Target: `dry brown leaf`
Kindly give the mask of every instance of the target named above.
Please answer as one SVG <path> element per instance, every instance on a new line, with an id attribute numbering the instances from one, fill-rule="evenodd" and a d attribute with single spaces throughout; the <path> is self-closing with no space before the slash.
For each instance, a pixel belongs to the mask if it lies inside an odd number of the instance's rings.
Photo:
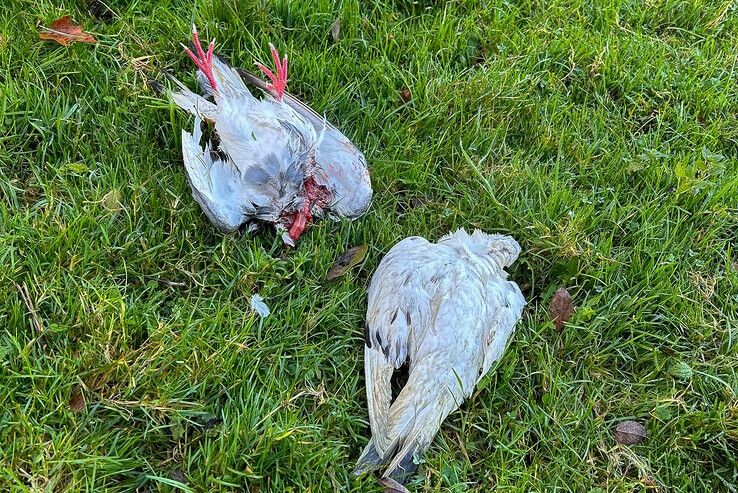
<path id="1" fill-rule="evenodd" d="M 624 421 L 617 425 L 615 432 L 615 438 L 618 443 L 628 445 L 638 444 L 646 438 L 646 428 L 641 424 L 634 421 Z"/>
<path id="2" fill-rule="evenodd" d="M 84 32 L 82 26 L 78 25 L 72 23 L 70 16 L 65 16 L 54 21 L 49 28 L 42 28 L 45 30 L 39 34 L 40 39 L 54 41 L 64 46 L 68 46 L 74 42 L 78 42 L 96 44 L 97 41 L 91 34 Z"/>
<path id="3" fill-rule="evenodd" d="M 104 0 L 87 0 L 88 8 L 90 13 L 94 18 L 107 21 L 111 20 L 113 18 L 114 14 L 110 7 L 106 4 Z"/>
<path id="4" fill-rule="evenodd" d="M 173 469 L 170 473 L 170 478 L 173 480 L 186 485 L 188 483 L 187 478 L 184 472 L 180 469 Z"/>
<path id="5" fill-rule="evenodd" d="M 550 317 L 558 330 L 561 330 L 570 319 L 574 313 L 574 309 L 571 297 L 565 287 L 560 287 L 556 291 L 550 304 Z"/>
<path id="6" fill-rule="evenodd" d="M 111 212 L 116 212 L 121 211 L 123 207 L 121 203 L 121 193 L 116 189 L 112 189 L 103 197 L 101 201 L 104 208 Z"/>
<path id="7" fill-rule="evenodd" d="M 403 103 L 405 103 L 409 102 L 412 98 L 411 90 L 405 86 L 400 93 L 400 97 Z"/>
<path id="8" fill-rule="evenodd" d="M 338 42 L 340 38 L 340 31 L 341 25 L 340 18 L 336 18 L 332 25 L 331 30 L 331 35 L 334 41 L 334 42 Z"/>
<path id="9" fill-rule="evenodd" d="M 78 413 L 82 411 L 85 405 L 85 399 L 80 386 L 76 384 L 73 390 L 69 403 L 69 407 L 73 412 Z"/>
<path id="10" fill-rule="evenodd" d="M 343 275 L 363 260 L 368 250 L 368 245 L 361 245 L 350 248 L 336 260 L 326 275 L 327 280 L 332 280 Z"/>

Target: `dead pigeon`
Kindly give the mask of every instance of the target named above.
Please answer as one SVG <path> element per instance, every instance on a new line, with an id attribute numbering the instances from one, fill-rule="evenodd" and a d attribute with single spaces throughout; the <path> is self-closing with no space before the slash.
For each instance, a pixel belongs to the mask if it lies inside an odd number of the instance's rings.
<path id="1" fill-rule="evenodd" d="M 287 56 L 280 60 L 277 51 L 272 46 L 272 53 L 276 67 L 276 75 L 260 65 L 272 78 L 272 84 L 261 84 L 269 94 L 263 99 L 255 98 L 245 85 L 238 71 L 214 54 L 214 40 L 206 52 L 202 49 L 196 29 L 193 25 L 194 52 L 185 46 L 185 51 L 198 68 L 198 81 L 207 97 L 202 97 L 194 93 L 177 80 L 173 79 L 178 89 L 170 94 L 174 103 L 196 116 L 193 134 L 182 131 L 182 144 L 185 169 L 194 197 L 213 224 L 222 232 L 232 232 L 247 223 L 251 231 L 263 223 L 273 223 L 287 244 L 293 245 L 313 218 L 328 213 L 333 217 L 355 218 L 364 213 L 370 205 L 372 193 L 365 158 L 344 136 L 345 142 L 337 140 L 328 123 L 322 122 L 312 110 L 292 97 L 284 98 L 287 79 Z M 203 121 L 213 124 L 212 138 L 201 147 Z M 332 149 L 337 142 L 345 146 L 336 152 Z M 356 171 L 351 176 L 347 170 Z"/>
<path id="2" fill-rule="evenodd" d="M 516 283 L 508 280 L 504 268 L 512 264 L 520 254 L 520 246 L 512 237 L 475 231 L 470 235 L 462 228 L 433 244 L 420 237 L 410 237 L 396 244 L 382 260 L 370 283 L 365 331 L 365 376 L 372 437 L 358 461 L 355 475 L 380 467 L 385 468 L 384 475 L 403 483 L 417 466 L 415 460 L 430 444 L 444 419 L 471 395 L 475 386 L 501 356 L 526 303 Z M 407 382 L 393 402 L 391 384 L 394 371 L 406 364 L 409 372 Z"/>
<path id="3" fill-rule="evenodd" d="M 315 153 L 316 171 L 313 176 L 318 184 L 325 187 L 330 191 L 332 200 L 327 209 L 331 216 L 353 218 L 363 215 L 371 204 L 372 191 L 368 168 L 365 157 L 343 133 L 296 97 L 286 92 L 278 93 L 274 83 L 268 84 L 246 70 L 236 69 L 243 78 L 284 103 L 310 122 L 320 137 Z M 260 63 L 256 65 L 274 81 L 276 77 Z M 277 60 L 278 55 L 272 46 L 272 56 Z"/>

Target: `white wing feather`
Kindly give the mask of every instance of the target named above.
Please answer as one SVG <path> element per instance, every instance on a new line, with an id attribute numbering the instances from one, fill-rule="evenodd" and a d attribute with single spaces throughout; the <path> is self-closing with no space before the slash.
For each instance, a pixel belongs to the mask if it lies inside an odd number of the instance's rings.
<path id="1" fill-rule="evenodd" d="M 507 280 L 503 267 L 514 261 L 519 252 L 519 246 L 512 238 L 499 235 L 469 234 L 461 230 L 434 245 L 419 237 L 405 239 L 392 248 L 382 261 L 371 281 L 368 298 L 365 356 L 365 370 L 372 439 L 359 460 L 358 473 L 380 463 L 389 463 L 385 476 L 395 476 L 412 467 L 412 456 L 423 451 L 431 442 L 445 417 L 469 397 L 478 381 L 501 356 L 525 305 L 525 300 L 516 284 Z M 391 402 L 392 371 L 409 361 L 409 379 L 395 401 Z"/>

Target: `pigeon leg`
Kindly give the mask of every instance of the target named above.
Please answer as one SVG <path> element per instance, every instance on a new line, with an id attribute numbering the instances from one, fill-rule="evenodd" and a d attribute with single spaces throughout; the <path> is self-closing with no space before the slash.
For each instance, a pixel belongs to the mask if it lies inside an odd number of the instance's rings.
<path id="1" fill-rule="evenodd" d="M 277 101 L 281 101 L 287 85 L 287 77 L 288 59 L 287 55 L 284 56 L 281 62 L 280 61 L 279 54 L 275 47 L 270 43 L 271 54 L 275 64 L 276 76 L 272 71 L 262 64 L 257 61 L 256 64 L 259 69 L 273 82 L 267 86 L 276 94 Z"/>
<path id="2" fill-rule="evenodd" d="M 213 67 L 212 60 L 215 40 L 212 40 L 209 45 L 207 53 L 203 52 L 196 27 L 193 23 L 192 31 L 193 43 L 197 54 L 193 53 L 188 47 L 182 45 L 187 55 L 203 73 L 206 77 L 213 91 L 217 91 L 215 79 L 213 73 Z"/>

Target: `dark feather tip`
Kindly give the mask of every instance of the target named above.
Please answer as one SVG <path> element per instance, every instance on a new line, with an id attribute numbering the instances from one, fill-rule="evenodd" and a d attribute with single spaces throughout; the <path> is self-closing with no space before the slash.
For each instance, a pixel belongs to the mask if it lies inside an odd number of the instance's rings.
<path id="1" fill-rule="evenodd" d="M 358 476 L 375 469 L 382 465 L 384 462 L 377 452 L 376 448 L 372 443 L 365 449 L 360 458 L 357 465 L 353 471 L 353 475 Z"/>
<path id="2" fill-rule="evenodd" d="M 383 477 L 379 482 L 384 488 L 383 493 L 410 493 L 408 489 L 402 484 L 388 477 Z"/>
<path id="3" fill-rule="evenodd" d="M 158 96 L 160 96 L 165 93 L 165 88 L 163 84 L 157 80 L 152 80 L 148 81 L 148 86 L 153 93 Z"/>

